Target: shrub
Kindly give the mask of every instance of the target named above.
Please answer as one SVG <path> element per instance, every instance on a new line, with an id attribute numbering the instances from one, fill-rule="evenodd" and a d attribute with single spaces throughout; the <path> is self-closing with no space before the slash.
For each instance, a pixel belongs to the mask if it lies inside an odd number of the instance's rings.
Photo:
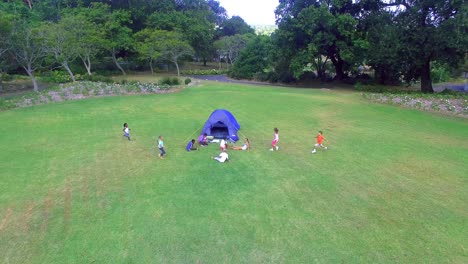
<path id="1" fill-rule="evenodd" d="M 14 76 L 12 75 L 6 74 L 8 73 L 2 73 L 4 74 L 0 74 L 0 80 L 8 82 L 8 81 L 12 81 L 14 78 Z"/>
<path id="2" fill-rule="evenodd" d="M 179 78 L 175 77 L 174 76 L 171 80 L 171 84 L 174 85 L 180 85 L 180 81 Z"/>
<path id="3" fill-rule="evenodd" d="M 229 71 L 228 70 L 222 69 L 221 70 L 215 69 L 211 69 L 207 70 L 185 70 L 181 72 L 181 74 L 186 75 L 218 75 L 225 74 Z"/>
<path id="4" fill-rule="evenodd" d="M 162 90 L 169 90 L 170 89 L 170 85 L 166 84 L 160 84 L 159 88 Z"/>
<path id="5" fill-rule="evenodd" d="M 87 75 L 83 76 L 83 80 L 85 80 L 93 82 L 99 82 L 110 83 L 114 83 L 114 80 L 113 82 L 112 78 L 106 76 L 98 75 L 92 74 L 94 75 Z"/>
<path id="6" fill-rule="evenodd" d="M 433 64 L 431 68 L 431 77 L 433 82 L 435 83 L 446 82 L 450 80 L 450 69 L 448 66 L 436 62 L 436 63 Z"/>
<path id="7" fill-rule="evenodd" d="M 186 78 L 184 81 L 185 85 L 189 85 L 187 84 L 191 83 L 191 79 L 190 78 Z"/>
<path id="8" fill-rule="evenodd" d="M 382 85 L 367 85 L 360 82 L 357 82 L 354 86 L 354 88 L 358 91 L 368 92 L 377 93 L 382 93 L 387 92 L 391 89 L 390 88 Z"/>
<path id="9" fill-rule="evenodd" d="M 170 86 L 175 85 L 180 85 L 180 80 L 176 77 L 166 77 L 162 78 L 159 82 L 159 85 L 166 85 Z"/>
<path id="10" fill-rule="evenodd" d="M 39 78 L 46 82 L 55 83 L 67 83 L 72 81 L 70 76 L 67 72 L 55 70 L 55 71 L 46 72 L 42 74 Z"/>

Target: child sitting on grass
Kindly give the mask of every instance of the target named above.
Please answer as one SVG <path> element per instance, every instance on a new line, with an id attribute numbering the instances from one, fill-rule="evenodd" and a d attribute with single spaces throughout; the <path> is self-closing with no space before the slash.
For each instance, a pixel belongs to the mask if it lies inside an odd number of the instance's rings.
<path id="1" fill-rule="evenodd" d="M 215 157 L 211 157 L 212 159 L 217 161 L 221 163 L 223 163 L 229 161 L 229 157 L 226 151 L 222 151 L 219 155 L 220 156 Z"/>
<path id="2" fill-rule="evenodd" d="M 201 134 L 198 138 L 198 142 L 200 146 L 207 146 L 208 144 L 207 133 L 203 133 L 205 134 Z"/>
<path id="3" fill-rule="evenodd" d="M 195 139 L 191 139 L 193 140 L 189 141 L 186 147 L 186 151 L 190 152 L 192 150 L 197 150 L 199 149 L 194 146 L 195 142 Z"/>
<path id="4" fill-rule="evenodd" d="M 250 150 L 250 143 L 248 138 L 245 138 L 244 145 L 240 146 L 233 146 L 232 149 L 235 150 Z"/>

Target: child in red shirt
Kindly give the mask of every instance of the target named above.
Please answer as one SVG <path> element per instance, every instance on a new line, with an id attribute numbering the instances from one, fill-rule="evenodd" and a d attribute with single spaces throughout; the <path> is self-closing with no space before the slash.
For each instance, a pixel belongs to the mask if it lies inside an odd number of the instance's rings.
<path id="1" fill-rule="evenodd" d="M 312 154 L 316 153 L 316 148 L 319 147 L 324 148 L 326 150 L 329 148 L 327 147 L 322 144 L 324 140 L 328 142 L 328 140 L 323 136 L 323 132 L 322 131 L 318 131 L 318 135 L 316 136 L 317 142 L 315 145 L 314 149 L 312 150 Z"/>

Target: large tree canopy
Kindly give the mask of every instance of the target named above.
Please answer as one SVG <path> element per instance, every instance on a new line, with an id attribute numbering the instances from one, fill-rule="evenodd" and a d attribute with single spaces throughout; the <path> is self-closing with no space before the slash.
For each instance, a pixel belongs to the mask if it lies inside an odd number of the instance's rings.
<path id="1" fill-rule="evenodd" d="M 180 60 L 191 58 L 206 64 L 211 61 L 226 61 L 234 76 L 251 77 L 267 68 L 268 76 L 281 81 L 299 80 L 317 77 L 322 80 L 354 81 L 363 65 L 368 65 L 375 71 L 374 78 L 382 84 L 421 81 L 421 91 L 432 92 L 431 69 L 438 66 L 463 67 L 468 56 L 467 7 L 463 0 L 280 0 L 275 12 L 277 29 L 272 35 L 257 39 L 252 28 L 239 16 L 228 17 L 225 10 L 217 0 L 161 0 L 157 1 L 139 0 L 114 1 L 104 0 L 10 0 L 0 2 L 0 71 L 17 71 L 21 66 L 34 81 L 34 72 L 44 61 L 49 69 L 60 66 L 73 77 L 75 72 L 92 74 L 91 65 L 98 70 L 113 70 L 117 68 L 125 75 L 125 69 L 142 69 L 147 62 L 151 69 L 155 60 L 172 61 L 178 70 Z M 259 43 L 250 43 L 253 38 Z M 247 74 L 246 69 L 255 71 Z M 167 38 L 160 43 L 160 37 Z"/>
<path id="2" fill-rule="evenodd" d="M 286 71 L 299 78 L 305 64 L 313 64 L 319 77 L 323 74 L 323 61 L 330 60 L 334 67 L 335 79 L 344 79 L 351 70 L 362 63 L 366 63 L 375 69 L 377 79 L 382 83 L 394 83 L 401 75 L 407 81 L 420 79 L 422 92 L 433 92 L 431 78 L 431 63 L 436 60 L 455 66 L 462 62 L 467 51 L 468 42 L 466 8 L 462 0 L 363 0 L 359 1 L 345 0 L 280 0 L 276 12 L 278 31 L 272 36 L 276 47 L 276 71 Z"/>

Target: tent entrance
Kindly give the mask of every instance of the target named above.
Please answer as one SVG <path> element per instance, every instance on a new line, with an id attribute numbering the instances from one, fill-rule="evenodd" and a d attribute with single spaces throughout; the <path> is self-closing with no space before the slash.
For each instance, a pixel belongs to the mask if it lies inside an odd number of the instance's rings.
<path id="1" fill-rule="evenodd" d="M 214 138 L 223 139 L 229 138 L 229 134 L 228 127 L 223 123 L 218 121 L 218 122 L 213 125 L 211 129 L 211 134 Z"/>

